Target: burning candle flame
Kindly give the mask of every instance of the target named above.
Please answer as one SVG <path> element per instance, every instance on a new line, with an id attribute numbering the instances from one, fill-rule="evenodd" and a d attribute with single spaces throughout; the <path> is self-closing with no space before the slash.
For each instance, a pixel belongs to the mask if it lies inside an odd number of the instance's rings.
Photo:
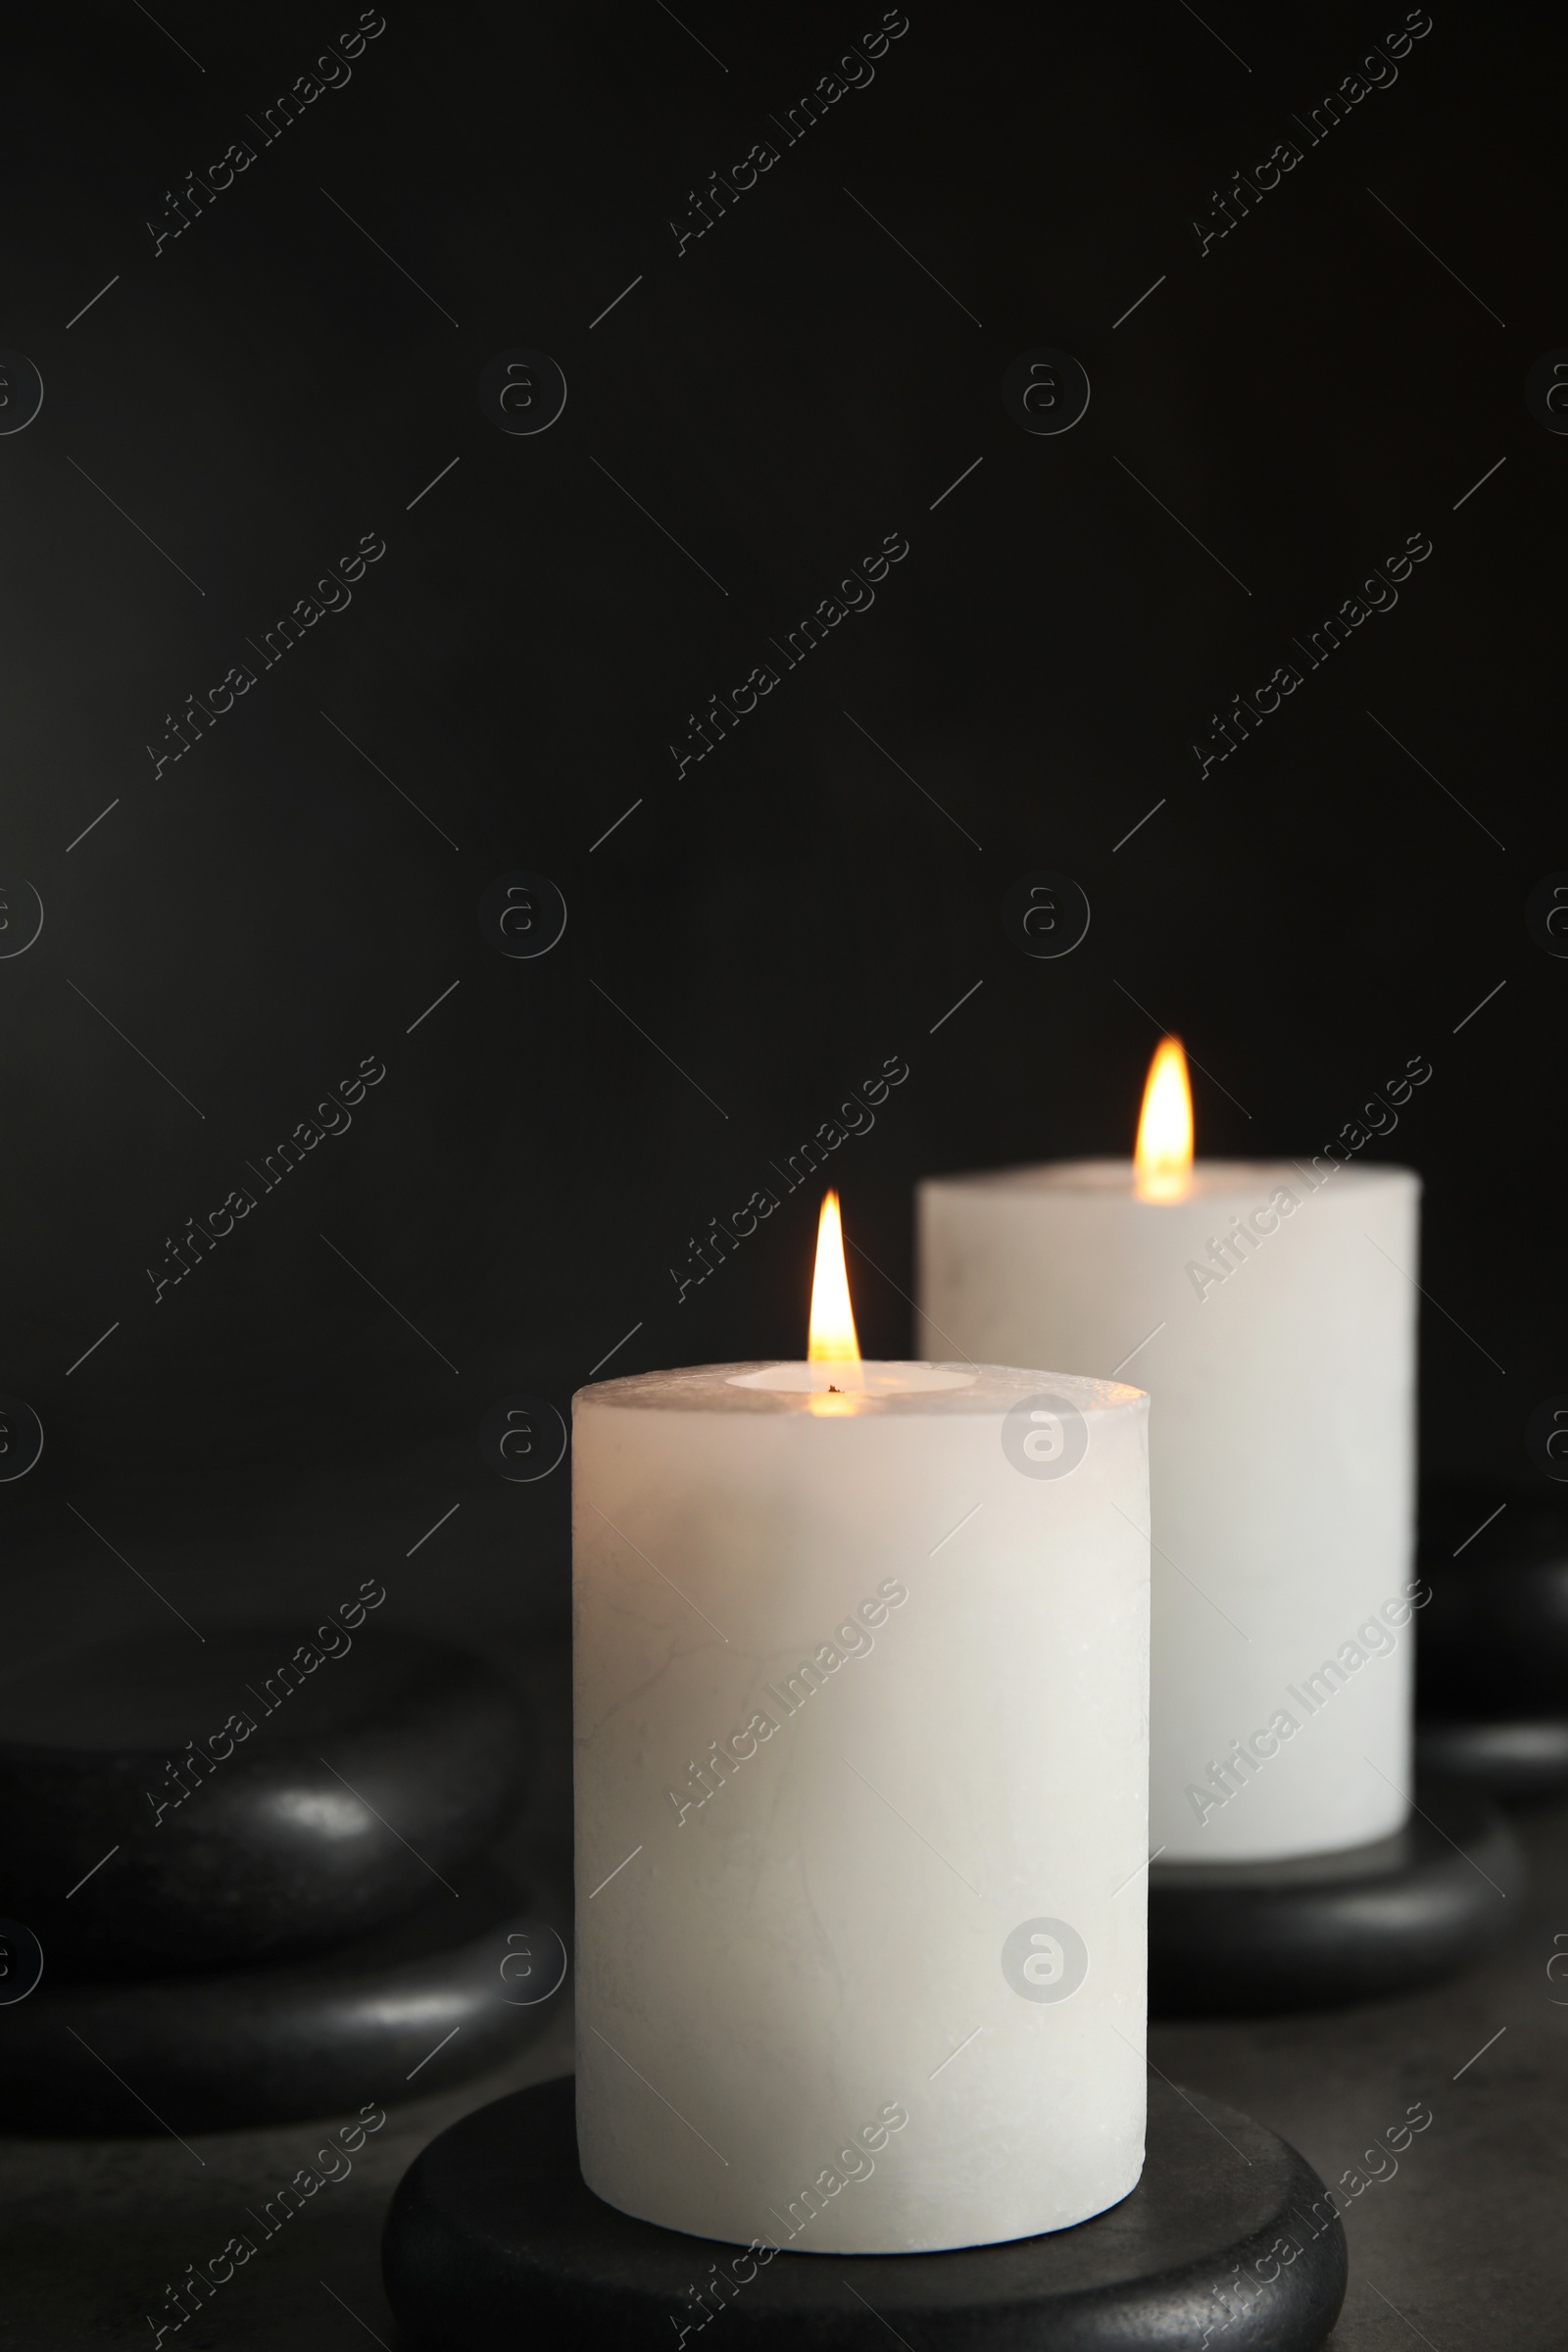
<path id="1" fill-rule="evenodd" d="M 847 1278 L 839 1199 L 835 1191 L 828 1191 L 821 1206 L 809 1318 L 808 1362 L 859 1364 L 860 1358 Z"/>
<path id="2" fill-rule="evenodd" d="M 1149 1201 L 1166 1202 L 1184 1200 L 1191 1191 L 1194 1147 L 1192 1102 L 1185 1055 L 1179 1039 L 1167 1036 L 1158 1046 L 1152 1062 L 1144 1096 L 1135 1151 L 1136 1197 Z"/>

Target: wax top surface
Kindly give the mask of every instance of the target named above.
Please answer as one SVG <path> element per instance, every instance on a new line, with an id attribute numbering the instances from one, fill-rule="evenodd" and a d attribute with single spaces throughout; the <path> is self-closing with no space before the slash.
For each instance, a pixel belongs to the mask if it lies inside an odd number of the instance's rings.
<path id="1" fill-rule="evenodd" d="M 923 1191 L 990 1190 L 1026 1193 L 1078 1192 L 1134 1197 L 1135 1170 L 1132 1158 L 1066 1160 L 1028 1164 L 923 1179 Z M 1281 1186 L 1301 1197 L 1302 1188 L 1326 1181 L 1320 1169 L 1316 1180 L 1308 1173 L 1311 1161 L 1199 1158 L 1194 1161 L 1189 1188 L 1181 1199 L 1256 1195 L 1264 1197 Z M 1355 1167 L 1335 1162 L 1332 1179 L 1335 1188 L 1420 1184 L 1415 1171 L 1386 1162 Z M 1143 1205 L 1157 1209 L 1169 1203 L 1145 1201 Z"/>
<path id="2" fill-rule="evenodd" d="M 1127 1384 L 1035 1369 L 978 1364 L 906 1365 L 868 1361 L 860 1365 L 812 1365 L 809 1374 L 844 1384 L 846 1400 L 855 1415 L 872 1414 L 1004 1417 L 1015 1404 L 1050 1392 L 1085 1415 L 1136 1409 L 1146 1401 L 1146 1393 Z M 791 1369 L 806 1375 L 808 1367 L 788 1365 L 784 1358 L 656 1371 L 596 1384 L 576 1392 L 573 1409 L 819 1415 L 824 1396 L 821 1387 L 791 1389 L 748 1385 L 758 1375 Z M 919 1375 L 934 1371 L 962 1377 L 965 1385 L 898 1389 L 891 1384 L 901 1374 Z M 858 1394 L 851 1386 L 858 1371 L 867 1378 L 868 1390 Z"/>

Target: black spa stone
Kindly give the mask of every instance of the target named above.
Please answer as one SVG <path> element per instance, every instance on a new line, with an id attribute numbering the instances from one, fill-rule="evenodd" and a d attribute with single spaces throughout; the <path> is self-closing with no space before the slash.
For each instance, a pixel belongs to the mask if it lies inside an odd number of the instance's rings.
<path id="1" fill-rule="evenodd" d="M 1545 1798 L 1568 1790 L 1568 1512 L 1550 1500 L 1473 1490 L 1428 1494 L 1423 1503 L 1422 1576 L 1432 1592 L 1417 1621 L 1417 1754 L 1422 1766 L 1506 1802 Z"/>
<path id="2" fill-rule="evenodd" d="M 1416 1753 L 1420 1769 L 1462 1783 L 1507 1803 L 1544 1801 L 1568 1791 L 1568 1712 L 1546 1717 L 1509 1717 L 1479 1721 L 1428 1717 L 1417 1721 Z"/>
<path id="3" fill-rule="evenodd" d="M 1420 1569 L 1433 1596 L 1420 1610 L 1417 1654 L 1417 1713 L 1446 1722 L 1568 1717 L 1568 1512 L 1553 1502 L 1462 1489 L 1424 1499 Z"/>
<path id="4" fill-rule="evenodd" d="M 571 2079 L 527 2089 L 476 2111 L 432 2141 L 402 2180 L 387 2218 L 382 2254 L 387 2294 L 410 2352 L 511 2352 L 521 2344 L 557 2352 L 668 2352 L 715 2322 L 714 2341 L 738 2352 L 883 2352 L 895 2341 L 925 2352 L 1187 2352 L 1208 2343 L 1247 2352 L 1314 2352 L 1332 2328 L 1346 2290 L 1344 2230 L 1315 2173 L 1291 2146 L 1247 2117 L 1151 2079 L 1147 2158 L 1140 2184 L 1114 2208 L 1070 2230 L 1007 2243 L 927 2255 L 824 2256 L 784 2249 L 762 2264 L 734 2246 L 657 2228 L 603 2203 L 584 2186 L 577 2162 Z"/>
<path id="5" fill-rule="evenodd" d="M 0 1688 L 0 1907 L 39 1936 L 50 1972 L 192 1968 L 309 1949 L 355 1935 L 420 1902 L 439 1875 L 455 1881 L 517 1806 L 526 1759 L 526 1724 L 516 1695 L 477 1660 L 364 1618 L 353 1634 L 334 1622 L 304 1642 L 297 1625 L 148 1637 L 82 1647 Z"/>
<path id="6" fill-rule="evenodd" d="M 1275 1862 L 1152 1866 L 1149 1875 L 1150 2007 L 1153 2015 L 1267 2013 L 1383 1997 L 1434 1981 L 1486 1953 L 1505 1933 L 1526 1882 L 1523 1855 L 1511 1828 L 1486 1796 L 1450 1783 L 1418 1779 L 1408 1826 L 1389 1838 L 1335 1854 Z"/>
<path id="7" fill-rule="evenodd" d="M 419 1907 L 394 1923 L 326 1952 L 256 1966 L 98 1982 L 62 1982 L 49 1974 L 27 1998 L 0 2007 L 0 2128 L 45 2134 L 107 2135 L 201 2132 L 319 2116 L 436 2093 L 503 2060 L 555 2014 L 564 1963 L 564 1946 L 537 1924 L 538 1899 L 490 1863 L 463 1870 L 458 1896 L 437 1886 Z M 528 2003 L 535 1986 L 549 1997 Z"/>

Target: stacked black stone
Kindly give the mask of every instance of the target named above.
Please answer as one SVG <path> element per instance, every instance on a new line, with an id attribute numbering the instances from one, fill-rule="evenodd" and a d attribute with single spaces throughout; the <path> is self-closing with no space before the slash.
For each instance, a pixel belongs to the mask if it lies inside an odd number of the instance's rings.
<path id="1" fill-rule="evenodd" d="M 477 1660 L 368 1620 L 382 1593 L 368 1585 L 306 1642 L 295 1628 L 263 1627 L 95 1643 L 0 1688 L 0 1907 L 11 1928 L 0 1936 L 0 2121 L 21 2129 L 101 2132 L 221 2128 L 405 2096 L 412 2069 L 421 2092 L 495 2062 L 545 2011 L 521 1998 L 526 1893 L 485 1855 L 522 1798 L 528 1728 L 516 1693 Z"/>
<path id="2" fill-rule="evenodd" d="M 1507 1801 L 1546 1797 L 1568 1789 L 1568 1511 L 1562 1505 L 1477 1491 L 1454 1491 L 1424 1498 L 1420 1567 L 1432 1596 L 1422 1609 L 1417 1655 L 1417 1736 L 1421 1765 Z"/>

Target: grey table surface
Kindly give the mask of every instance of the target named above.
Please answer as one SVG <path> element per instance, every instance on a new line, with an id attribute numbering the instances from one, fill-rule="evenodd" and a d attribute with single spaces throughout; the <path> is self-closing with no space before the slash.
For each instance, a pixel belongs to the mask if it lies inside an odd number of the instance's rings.
<path id="1" fill-rule="evenodd" d="M 1568 1803 L 1515 1816 L 1533 1869 L 1529 1891 L 1494 1956 L 1443 1984 L 1402 1998 L 1309 2014 L 1156 2023 L 1150 2032 L 1151 2063 L 1167 2077 L 1249 2112 L 1295 2143 L 1328 2181 L 1337 2181 L 1417 2099 L 1431 2107 L 1434 2122 L 1400 2158 L 1396 2175 L 1365 2187 L 1347 2212 L 1351 2284 L 1331 2342 L 1336 2351 L 1562 2352 L 1568 2336 L 1568 1960 L 1549 1978 L 1552 1952 L 1568 1952 Z M 27 2352 L 81 2352 L 151 2344 L 166 2283 L 208 2258 L 313 2154 L 337 2116 L 260 2130 L 114 2141 L 0 2137 L 0 2346 Z M 568 1983 L 540 2020 L 538 2036 L 501 2071 L 395 2107 L 345 2177 L 321 2189 L 169 2343 L 192 2352 L 350 2352 L 372 2337 L 398 2352 L 399 2334 L 381 2288 L 377 2247 L 389 2197 L 406 2167 L 431 2138 L 470 2109 L 507 2091 L 569 2071 L 573 2053 Z M 537 1649 L 517 1666 L 539 1708 L 545 1766 L 518 1844 L 543 1859 L 541 1910 L 564 1903 L 568 1881 L 566 1689 L 563 1652 Z"/>

